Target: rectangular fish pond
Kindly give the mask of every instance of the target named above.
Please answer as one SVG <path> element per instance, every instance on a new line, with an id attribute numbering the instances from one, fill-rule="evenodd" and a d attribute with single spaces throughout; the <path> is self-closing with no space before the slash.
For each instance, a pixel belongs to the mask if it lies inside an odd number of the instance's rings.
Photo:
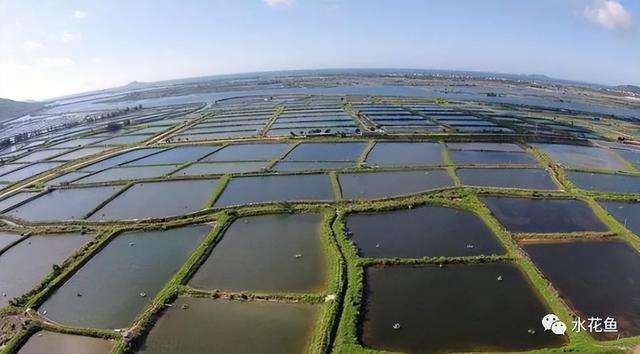
<path id="1" fill-rule="evenodd" d="M 614 318 L 618 326 L 618 333 L 592 333 L 598 339 L 616 339 L 619 334 L 623 336 L 636 336 L 640 334 L 640 255 L 625 242 L 612 240 L 613 241 L 589 241 L 536 243 L 524 244 L 522 247 L 534 263 L 559 292 L 568 305 L 575 310 L 583 320 L 591 317 Z"/>
<path id="2" fill-rule="evenodd" d="M 46 312 L 46 317 L 57 322 L 68 325 L 96 328 L 123 328 L 129 326 L 135 317 L 142 311 L 145 306 L 182 266 L 185 261 L 211 230 L 212 225 L 203 224 L 171 229 L 164 231 L 128 232 L 118 235 L 74 274 L 42 304 L 38 310 L 42 314 Z"/>
<path id="3" fill-rule="evenodd" d="M 360 330 L 361 341 L 366 347 L 395 352 L 422 353 L 430 352 L 523 351 L 546 347 L 556 347 L 563 344 L 563 337 L 544 331 L 540 319 L 550 311 L 516 265 L 494 263 L 492 264 L 432 266 L 402 266 L 370 267 L 365 270 L 365 289 Z"/>
<path id="4" fill-rule="evenodd" d="M 339 174 L 338 177 L 344 199 L 377 199 L 393 197 L 412 194 L 426 191 L 439 189 L 453 186 L 453 182 L 447 171 L 443 170 L 431 170 L 427 171 L 404 171 L 382 172 Z"/>
<path id="5" fill-rule="evenodd" d="M 366 146 L 366 143 L 303 143 L 299 145 L 288 154 L 285 159 L 287 161 L 357 161 Z"/>
<path id="6" fill-rule="evenodd" d="M 109 354 L 115 346 L 116 342 L 100 338 L 96 338 L 76 335 L 64 334 L 42 330 L 33 334 L 18 351 L 17 354 Z"/>
<path id="7" fill-rule="evenodd" d="M 442 146 L 437 143 L 376 143 L 372 150 L 368 154 L 366 161 L 368 165 L 391 166 L 433 165 L 443 165 Z"/>
<path id="8" fill-rule="evenodd" d="M 237 220 L 225 231 L 222 238 L 216 245 L 208 258 L 190 281 L 191 286 L 203 289 L 217 289 L 234 291 L 269 292 L 274 293 L 293 292 L 304 293 L 321 291 L 325 283 L 325 256 L 318 229 L 323 215 L 311 214 L 248 216 Z"/>
<path id="9" fill-rule="evenodd" d="M 511 232 L 538 233 L 590 232 L 602 232 L 608 230 L 607 226 L 599 220 L 587 204 L 579 200 L 567 199 L 533 199 L 515 198 L 481 197 L 483 201 L 499 221 Z"/>
<path id="10" fill-rule="evenodd" d="M 494 165 L 498 164 L 521 165 L 529 165 L 533 166 L 538 164 L 536 160 L 533 156 L 525 153 L 492 151 L 460 151 L 454 150 L 449 152 L 454 163 L 458 165 Z"/>
<path id="11" fill-rule="evenodd" d="M 189 214 L 207 207 L 206 203 L 220 182 L 216 179 L 186 180 L 160 182 L 138 183 L 133 185 L 94 213 L 88 218 L 92 220 L 113 220 L 157 218 Z"/>
<path id="12" fill-rule="evenodd" d="M 305 175 L 287 175 L 244 177 L 232 178 L 221 195 L 215 203 L 215 207 L 224 207 L 234 205 L 269 202 L 284 201 L 305 201 L 332 200 L 335 198 L 330 178 L 328 175 L 320 174 L 307 174 Z"/>
<path id="13" fill-rule="evenodd" d="M 462 168 L 456 169 L 456 173 L 463 185 L 484 187 L 511 188 L 545 190 L 555 190 L 559 189 L 559 185 L 555 183 L 547 171 L 543 169 L 508 169 L 486 168 Z"/>
<path id="14" fill-rule="evenodd" d="M 138 353 L 167 354 L 231 353 L 248 354 L 262 353 L 266 354 L 307 353 L 318 314 L 315 306 L 306 304 L 260 302 L 252 301 L 248 302 L 221 300 L 206 298 L 188 298 L 180 297 L 174 303 L 172 307 L 168 308 L 153 327 Z"/>
<path id="15" fill-rule="evenodd" d="M 52 264 L 60 264 L 93 238 L 89 235 L 71 234 L 51 234 L 49 235 L 35 235 L 24 238 L 19 242 L 0 254 L 0 307 L 4 306 L 13 298 L 23 295 L 39 284 L 52 270 Z"/>
<path id="16" fill-rule="evenodd" d="M 600 205 L 621 224 L 639 236 L 640 236 L 640 203 L 639 203 L 608 201 L 599 201 Z"/>
<path id="17" fill-rule="evenodd" d="M 58 189 L 53 190 L 8 211 L 7 215 L 26 220 L 38 222 L 51 221 L 76 220 L 84 218 L 90 212 L 106 199 L 122 188 L 122 186 L 110 186 L 106 187 L 96 187 L 80 188 Z"/>
<path id="18" fill-rule="evenodd" d="M 577 145 L 549 144 L 534 144 L 536 148 L 540 149 L 551 156 L 554 160 L 562 165 L 575 168 L 621 170 L 626 170 L 627 168 L 621 158 L 617 156 L 609 149 L 589 146 Z"/>
<path id="19" fill-rule="evenodd" d="M 237 161 L 268 161 L 276 158 L 282 155 L 292 146 L 288 144 L 240 144 L 238 145 L 229 145 L 221 149 L 201 160 L 201 162 Z"/>
<path id="20" fill-rule="evenodd" d="M 579 188 L 587 190 L 608 192 L 621 193 L 640 193 L 640 176 L 630 175 L 581 172 L 568 171 L 567 174 L 572 183 Z"/>
<path id="21" fill-rule="evenodd" d="M 400 257 L 413 258 L 447 256 L 466 256 L 504 254 L 504 249 L 490 230 L 479 217 L 471 212 L 462 210 L 437 206 L 426 206 L 417 208 L 397 210 L 377 213 L 353 214 L 348 216 L 346 224 L 351 239 L 359 250 L 359 254 L 363 257 L 384 257 L 389 258 Z"/>

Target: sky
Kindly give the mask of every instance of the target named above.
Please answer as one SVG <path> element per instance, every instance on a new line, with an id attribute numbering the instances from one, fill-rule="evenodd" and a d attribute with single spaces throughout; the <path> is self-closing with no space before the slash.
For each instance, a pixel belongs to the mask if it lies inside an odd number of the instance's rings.
<path id="1" fill-rule="evenodd" d="M 0 97 L 20 100 L 49 98 L 126 84 L 132 81 L 152 81 L 220 74 L 295 69 L 348 68 L 410 68 L 466 70 L 524 74 L 544 74 L 552 77 L 605 84 L 640 84 L 640 0 L 289 0 L 0 0 Z"/>

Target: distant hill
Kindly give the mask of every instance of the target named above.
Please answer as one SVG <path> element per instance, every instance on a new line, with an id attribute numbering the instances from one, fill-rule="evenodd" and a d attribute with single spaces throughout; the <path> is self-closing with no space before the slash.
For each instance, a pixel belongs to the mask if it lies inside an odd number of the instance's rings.
<path id="1" fill-rule="evenodd" d="M 42 103 L 34 102 L 30 102 L 12 101 L 14 100 L 0 98 L 0 121 L 4 121 L 19 117 L 21 116 L 35 111 L 42 107 L 43 105 Z"/>

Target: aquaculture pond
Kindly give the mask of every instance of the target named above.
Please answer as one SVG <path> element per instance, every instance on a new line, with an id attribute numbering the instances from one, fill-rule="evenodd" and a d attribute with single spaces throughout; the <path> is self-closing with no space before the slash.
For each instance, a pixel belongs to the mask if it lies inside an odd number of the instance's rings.
<path id="1" fill-rule="evenodd" d="M 453 186 L 453 182 L 449 174 L 444 170 L 432 170 L 428 171 L 403 171 L 364 173 L 341 174 L 338 176 L 342 192 L 343 198 L 348 199 L 377 199 L 405 195 Z"/>
<path id="2" fill-rule="evenodd" d="M 640 256 L 633 248 L 621 241 L 583 241 L 581 242 L 562 242 L 526 244 L 522 246 L 535 264 L 550 281 L 567 303 L 584 319 L 591 317 L 614 318 L 618 326 L 618 333 L 594 333 L 595 337 L 601 339 L 616 339 L 619 333 L 623 336 L 635 336 L 640 334 Z"/>
<path id="3" fill-rule="evenodd" d="M 7 247 L 15 242 L 21 238 L 21 236 L 17 234 L 6 233 L 4 232 L 0 232 L 0 252 L 1 252 Z"/>
<path id="4" fill-rule="evenodd" d="M 0 307 L 4 306 L 13 298 L 28 292 L 42 281 L 52 270 L 53 263 L 59 265 L 92 238 L 88 235 L 70 234 L 53 234 L 49 235 L 35 235 L 24 239 L 10 248 L 0 255 Z"/>
<path id="5" fill-rule="evenodd" d="M 640 150 L 615 149 L 614 151 L 621 156 L 627 161 L 635 165 L 637 167 L 635 168 L 640 168 Z"/>
<path id="6" fill-rule="evenodd" d="M 41 354 L 45 353 L 50 354 L 109 354 L 115 346 L 115 342 L 105 339 L 74 335 L 51 332 L 43 330 L 32 335 L 19 350 L 16 354 Z"/>
<path id="7" fill-rule="evenodd" d="M 90 216 L 90 220 L 109 220 L 155 218 L 181 215 L 191 213 L 203 209 L 219 182 L 216 178 L 211 180 L 188 180 L 142 183 L 135 184 L 111 201 Z"/>
<path id="8" fill-rule="evenodd" d="M 272 171 L 283 172 L 309 171 L 320 170 L 336 170 L 348 168 L 355 167 L 356 163 L 354 162 L 348 162 L 334 161 L 324 162 L 320 161 L 314 162 L 295 162 L 281 161 L 283 162 L 278 162 L 275 166 L 271 168 Z"/>
<path id="9" fill-rule="evenodd" d="M 87 176 L 76 181 L 73 183 L 96 183 L 123 180 L 131 180 L 149 178 L 160 177 L 166 175 L 175 170 L 180 166 L 178 165 L 167 165 L 165 166 L 152 166 L 130 167 L 113 167 L 91 175 Z"/>
<path id="10" fill-rule="evenodd" d="M 243 144 L 241 145 L 229 145 L 201 160 L 201 162 L 234 161 L 268 161 L 283 155 L 292 146 L 288 144 Z"/>
<path id="11" fill-rule="evenodd" d="M 333 200 L 334 195 L 329 175 L 319 174 L 309 174 L 307 175 L 292 175 L 270 176 L 242 177 L 232 178 L 215 204 L 216 207 L 225 207 L 225 206 L 278 201 Z"/>
<path id="12" fill-rule="evenodd" d="M 601 206 L 606 209 L 608 213 L 612 215 L 618 222 L 639 236 L 640 236 L 640 203 L 608 201 L 600 201 Z"/>
<path id="13" fill-rule="evenodd" d="M 605 148 L 577 145 L 549 144 L 535 144 L 535 146 L 551 156 L 557 162 L 563 165 L 576 168 L 610 169 L 611 170 L 625 170 L 626 167 L 622 160 L 615 155 L 611 150 Z"/>
<path id="14" fill-rule="evenodd" d="M 179 147 L 171 149 L 131 162 L 126 165 L 131 166 L 172 164 L 180 164 L 191 161 L 195 161 L 220 149 L 220 146 L 188 146 L 186 147 Z"/>
<path id="15" fill-rule="evenodd" d="M 118 235 L 74 274 L 40 306 L 39 313 L 47 311 L 46 317 L 58 322 L 69 325 L 98 328 L 120 328 L 127 327 L 145 306 L 182 266 L 185 261 L 211 230 L 212 225 L 202 224 L 163 231 L 129 232 Z"/>
<path id="16" fill-rule="evenodd" d="M 3 212 L 9 208 L 30 198 L 36 196 L 40 192 L 19 192 L 8 197 L 1 200 L 0 203 L 0 212 Z"/>
<path id="17" fill-rule="evenodd" d="M 88 172 L 72 171 L 59 176 L 47 181 L 45 184 L 48 186 L 55 186 L 59 185 L 68 184 L 73 181 L 89 175 L 90 173 Z"/>
<path id="18" fill-rule="evenodd" d="M 569 178 L 573 184 L 582 189 L 588 190 L 621 193 L 640 193 L 640 176 L 627 175 L 580 172 L 569 171 L 567 173 Z"/>
<path id="19" fill-rule="evenodd" d="M 441 145 L 437 143 L 376 143 L 368 155 L 366 161 L 368 165 L 391 166 L 429 165 L 443 165 L 442 149 Z"/>
<path id="20" fill-rule="evenodd" d="M 554 233 L 592 231 L 599 232 L 609 230 L 595 215 L 588 205 L 582 201 L 570 199 L 533 199 L 513 198 L 483 197 L 482 200 L 501 223 L 508 229 L 513 232 L 538 233 Z"/>
<path id="21" fill-rule="evenodd" d="M 366 143 L 301 143 L 286 156 L 285 160 L 290 161 L 357 161 L 366 146 Z"/>
<path id="22" fill-rule="evenodd" d="M 35 163 L 23 168 L 21 168 L 7 174 L 1 176 L 0 180 L 5 181 L 13 182 L 17 182 L 34 176 L 49 170 L 53 169 L 63 164 L 60 162 L 38 162 L 40 163 Z"/>
<path id="23" fill-rule="evenodd" d="M 498 164 L 531 165 L 536 165 L 537 163 L 536 159 L 531 155 L 524 153 L 509 152 L 489 151 L 458 151 L 454 150 L 449 152 L 454 163 L 460 165 L 493 165 Z"/>
<path id="24" fill-rule="evenodd" d="M 28 202 L 10 210 L 5 214 L 22 219 L 32 221 L 56 221 L 80 219 L 85 216 L 107 198 L 123 187 L 121 186 L 109 186 L 107 187 L 75 188 L 71 189 L 56 189 L 42 195 Z"/>
<path id="25" fill-rule="evenodd" d="M 350 237 L 357 247 L 361 256 L 366 257 L 385 257 L 389 258 L 400 257 L 413 258 L 447 256 L 466 256 L 500 254 L 504 254 L 504 249 L 481 219 L 473 213 L 456 209 L 436 206 L 427 206 L 418 208 L 389 211 L 379 213 L 353 214 L 348 216 L 346 225 L 350 233 Z"/>
<path id="26" fill-rule="evenodd" d="M 231 301 L 206 298 L 181 298 L 176 300 L 172 307 L 168 308 L 151 330 L 139 353 L 168 354 L 178 353 L 185 354 L 228 353 L 246 354 L 263 353 L 283 354 L 288 353 L 294 354 L 307 352 L 318 314 L 313 305 L 284 303 Z"/>
<path id="27" fill-rule="evenodd" d="M 322 215 L 312 214 L 298 214 L 294 215 L 270 215 L 247 217 L 236 220 L 229 228 L 190 282 L 195 288 L 261 292 L 314 292 L 321 291 L 325 282 L 325 256 L 320 238 L 319 231 Z"/>
<path id="28" fill-rule="evenodd" d="M 525 152 L 519 145 L 510 143 L 493 143 L 475 142 L 473 143 L 447 143 L 448 148 L 452 150 L 460 150 L 483 151 L 511 152 Z"/>
<path id="29" fill-rule="evenodd" d="M 456 169 L 456 173 L 463 185 L 487 187 L 550 190 L 556 190 L 560 188 L 553 180 L 547 171 L 543 169 L 508 169 L 480 168 L 476 169 L 466 168 Z"/>
<path id="30" fill-rule="evenodd" d="M 123 164 L 127 162 L 159 152 L 166 149 L 160 148 L 146 148 L 140 149 L 132 150 L 110 157 L 98 162 L 94 163 L 82 168 L 83 171 L 88 171 L 93 172 Z"/>
<path id="31" fill-rule="evenodd" d="M 564 338 L 544 331 L 540 319 L 550 312 L 520 270 L 515 265 L 494 263 L 473 265 L 448 265 L 442 268 L 435 266 L 401 266 L 373 267 L 365 269 L 365 293 L 361 324 L 361 342 L 368 347 L 396 352 L 419 353 L 434 352 L 509 351 L 526 351 L 538 348 L 563 345 Z"/>
<path id="32" fill-rule="evenodd" d="M 240 161 L 238 162 L 222 162 L 200 163 L 195 163 L 172 174 L 174 176 L 187 176 L 208 175 L 227 174 L 240 173 L 259 172 L 264 169 L 266 169 L 267 163 L 266 161 L 252 161 L 244 162 Z"/>

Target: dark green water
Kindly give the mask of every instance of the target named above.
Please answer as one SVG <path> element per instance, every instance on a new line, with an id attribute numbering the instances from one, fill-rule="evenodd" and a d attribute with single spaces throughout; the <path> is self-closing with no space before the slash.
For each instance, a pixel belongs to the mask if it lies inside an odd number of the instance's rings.
<path id="1" fill-rule="evenodd" d="M 260 292 L 312 292 L 321 290 L 325 282 L 325 257 L 319 235 L 319 229 L 322 216 L 315 214 L 298 214 L 294 215 L 271 215 L 248 217 L 236 220 L 225 233 L 221 241 L 216 245 L 208 259 L 201 267 L 189 283 L 196 288 Z M 296 255 L 303 256 L 296 259 Z"/>

